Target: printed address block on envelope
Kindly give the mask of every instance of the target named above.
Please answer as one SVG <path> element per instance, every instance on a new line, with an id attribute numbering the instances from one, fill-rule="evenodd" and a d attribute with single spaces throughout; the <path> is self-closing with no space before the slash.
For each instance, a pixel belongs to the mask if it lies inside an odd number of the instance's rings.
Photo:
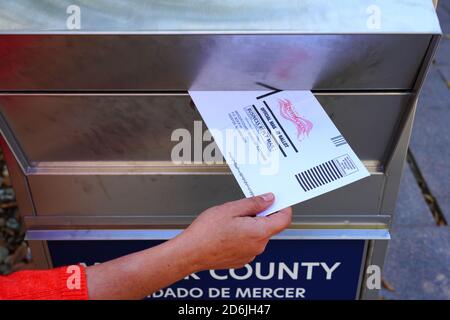
<path id="1" fill-rule="evenodd" d="M 190 95 L 246 197 L 273 191 L 276 198 L 274 204 L 259 215 L 267 215 L 284 208 L 328 192 L 369 176 L 368 171 L 330 119 L 318 101 L 310 91 L 283 91 L 270 93 L 259 91 L 189 91 Z"/>

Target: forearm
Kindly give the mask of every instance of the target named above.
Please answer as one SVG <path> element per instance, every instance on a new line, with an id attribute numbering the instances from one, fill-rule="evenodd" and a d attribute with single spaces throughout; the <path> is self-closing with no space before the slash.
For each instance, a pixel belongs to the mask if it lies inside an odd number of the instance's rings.
<path id="1" fill-rule="evenodd" d="M 287 227 L 291 222 L 292 213 L 290 207 L 268 217 L 254 217 L 260 212 L 268 208 L 274 201 L 274 197 L 271 193 L 231 202 L 218 206 L 213 207 L 205 211 L 185 230 L 177 237 L 158 246 L 91 267 L 87 267 L 87 281 L 90 299 L 141 299 L 154 292 L 170 285 L 194 272 L 210 269 L 219 269 L 240 268 L 251 261 L 263 251 L 271 237 Z"/>
<path id="2" fill-rule="evenodd" d="M 140 299 L 183 278 L 196 271 L 195 264 L 192 259 L 192 253 L 188 251 L 188 246 L 182 244 L 177 238 L 166 242 L 158 246 L 87 268 L 87 283 L 90 299 Z"/>

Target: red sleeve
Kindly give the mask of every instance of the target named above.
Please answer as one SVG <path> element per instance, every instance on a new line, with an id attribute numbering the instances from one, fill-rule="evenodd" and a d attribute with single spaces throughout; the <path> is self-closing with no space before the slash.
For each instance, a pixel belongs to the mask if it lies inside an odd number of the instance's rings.
<path id="1" fill-rule="evenodd" d="M 85 266 L 77 265 L 63 267 L 47 270 L 33 270 L 19 271 L 6 276 L 0 276 L 0 299 L 19 300 L 88 300 L 88 294 Z"/>

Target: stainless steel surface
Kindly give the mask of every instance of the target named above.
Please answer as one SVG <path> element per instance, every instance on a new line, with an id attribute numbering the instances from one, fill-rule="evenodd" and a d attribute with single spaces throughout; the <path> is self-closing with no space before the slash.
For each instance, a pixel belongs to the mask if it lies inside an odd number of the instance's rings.
<path id="1" fill-rule="evenodd" d="M 73 164 L 74 170 L 84 165 L 95 167 L 96 163 L 85 162 L 108 161 L 104 163 L 98 163 L 98 167 L 112 166 L 114 161 L 119 161 L 122 167 L 137 167 L 146 165 L 171 165 L 171 150 L 179 141 L 171 141 L 171 135 L 174 130 L 180 128 L 188 129 L 192 137 L 197 136 L 201 137 L 206 128 L 203 124 L 200 134 L 194 132 L 194 121 L 201 120 L 200 114 L 190 106 L 190 97 L 185 95 L 40 95 L 0 95 L 0 110 L 30 164 L 38 166 L 33 173 L 39 173 L 39 167 L 61 167 L 67 162 L 83 162 L 79 164 Z M 384 95 L 368 93 L 364 95 L 348 93 L 349 94 L 316 94 L 317 97 L 335 124 L 360 158 L 365 161 L 376 163 L 382 168 L 386 155 L 390 151 L 393 133 L 397 130 L 396 124 L 408 108 L 409 94 Z M 66 165 L 60 172 L 70 173 L 70 166 Z M 43 162 L 54 162 L 51 166 L 39 164 Z M 204 147 L 211 142 L 204 142 Z M 143 162 L 138 165 L 132 162 Z"/>
<path id="2" fill-rule="evenodd" d="M 196 214 L 178 216 L 180 215 L 168 215 L 136 216 L 125 215 L 119 216 L 102 216 L 88 215 L 80 216 L 76 215 L 44 216 L 25 216 L 24 220 L 27 230 L 52 230 L 75 229 L 139 229 L 143 230 L 160 229 L 182 229 L 187 227 L 196 218 Z M 371 215 L 362 213 L 358 215 L 326 215 L 310 214 L 294 215 L 292 221 L 291 228 L 300 229 L 389 229 L 391 215 Z"/>
<path id="3" fill-rule="evenodd" d="M 242 198 L 243 194 L 232 175 L 167 175 L 154 174 L 150 175 L 34 175 L 28 176 L 30 186 L 38 215 L 81 215 L 124 215 L 128 216 L 139 215 L 173 215 L 178 216 L 198 214 L 207 208 L 224 202 Z M 385 177 L 381 174 L 373 174 L 372 176 L 331 192 L 301 203 L 294 207 L 294 214 L 326 214 L 337 215 L 380 214 L 381 196 Z"/>
<path id="4" fill-rule="evenodd" d="M 402 123 L 402 130 L 399 130 L 397 144 L 390 155 L 390 159 L 386 169 L 386 174 L 390 177 L 386 184 L 383 194 L 383 199 L 381 209 L 382 212 L 389 212 L 394 213 L 398 193 L 402 174 L 406 159 L 407 152 L 411 135 L 415 112 L 417 105 L 417 100 L 411 101 L 413 108 L 405 115 L 405 119 Z"/>
<path id="5" fill-rule="evenodd" d="M 29 230 L 26 235 L 26 240 L 68 240 L 66 241 L 75 240 L 163 240 L 170 239 L 181 233 L 182 230 L 172 229 L 166 229 L 162 230 L 155 229 L 151 230 Z M 316 239 L 339 240 L 363 240 L 370 239 L 385 240 L 390 239 L 389 231 L 380 229 L 373 230 L 369 229 L 357 230 L 359 229 L 346 229 L 342 230 L 336 229 L 308 229 L 304 230 L 294 229 L 287 229 L 271 238 L 274 239 L 300 239 L 309 240 Z"/>
<path id="6" fill-rule="evenodd" d="M 0 91 L 76 91 L 82 90 L 95 91 L 110 90 L 160 91 L 189 90 L 262 90 L 256 82 L 262 82 L 281 89 L 350 90 L 372 89 L 407 90 L 413 87 L 417 72 L 427 49 L 432 36 L 425 34 L 382 35 L 378 34 L 326 35 L 295 35 L 47 35 L 0 35 L 3 42 L 0 52 Z"/>
<path id="7" fill-rule="evenodd" d="M 363 282 L 365 277 L 365 269 L 367 257 L 367 254 L 369 247 L 370 240 L 366 240 L 364 244 L 364 252 L 361 259 L 361 265 L 359 273 L 359 279 L 357 288 L 358 288 L 355 298 L 355 300 L 356 300 L 360 299 L 362 290 L 363 290 L 362 285 Z"/>
<path id="8" fill-rule="evenodd" d="M 381 0 L 341 0 L 337 1 L 319 0 L 302 1 L 298 0 L 284 1 L 265 0 L 229 1 L 211 0 L 207 1 L 193 0 L 178 1 L 174 0 L 157 1 L 123 0 L 110 1 L 106 0 L 76 0 L 48 0 L 44 1 L 28 0 L 17 0 L 13 1 L 1 0 L 0 5 L 0 30 L 7 32 L 41 33 L 46 32 L 119 32 L 180 33 L 223 33 L 374 33 L 440 33 L 439 25 L 431 0 L 413 0 L 403 1 Z M 69 15 L 66 12 L 68 5 L 78 5 L 82 14 L 80 30 L 67 30 L 66 20 Z M 373 26 L 367 22 L 375 4 L 382 15 L 382 24 Z M 420 19 L 411 19 L 411 17 L 420 17 Z"/>

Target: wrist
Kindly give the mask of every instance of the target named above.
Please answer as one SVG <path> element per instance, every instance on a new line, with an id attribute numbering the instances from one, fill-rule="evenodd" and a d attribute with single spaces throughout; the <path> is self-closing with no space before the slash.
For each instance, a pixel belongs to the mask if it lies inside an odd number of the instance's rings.
<path id="1" fill-rule="evenodd" d="M 198 250 L 193 244 L 193 242 L 189 240 L 182 236 L 177 236 L 166 243 L 171 246 L 174 252 L 174 259 L 177 259 L 176 263 L 179 264 L 180 270 L 185 270 L 187 276 L 193 273 L 198 272 L 204 270 L 203 265 L 203 260 L 201 254 Z"/>

